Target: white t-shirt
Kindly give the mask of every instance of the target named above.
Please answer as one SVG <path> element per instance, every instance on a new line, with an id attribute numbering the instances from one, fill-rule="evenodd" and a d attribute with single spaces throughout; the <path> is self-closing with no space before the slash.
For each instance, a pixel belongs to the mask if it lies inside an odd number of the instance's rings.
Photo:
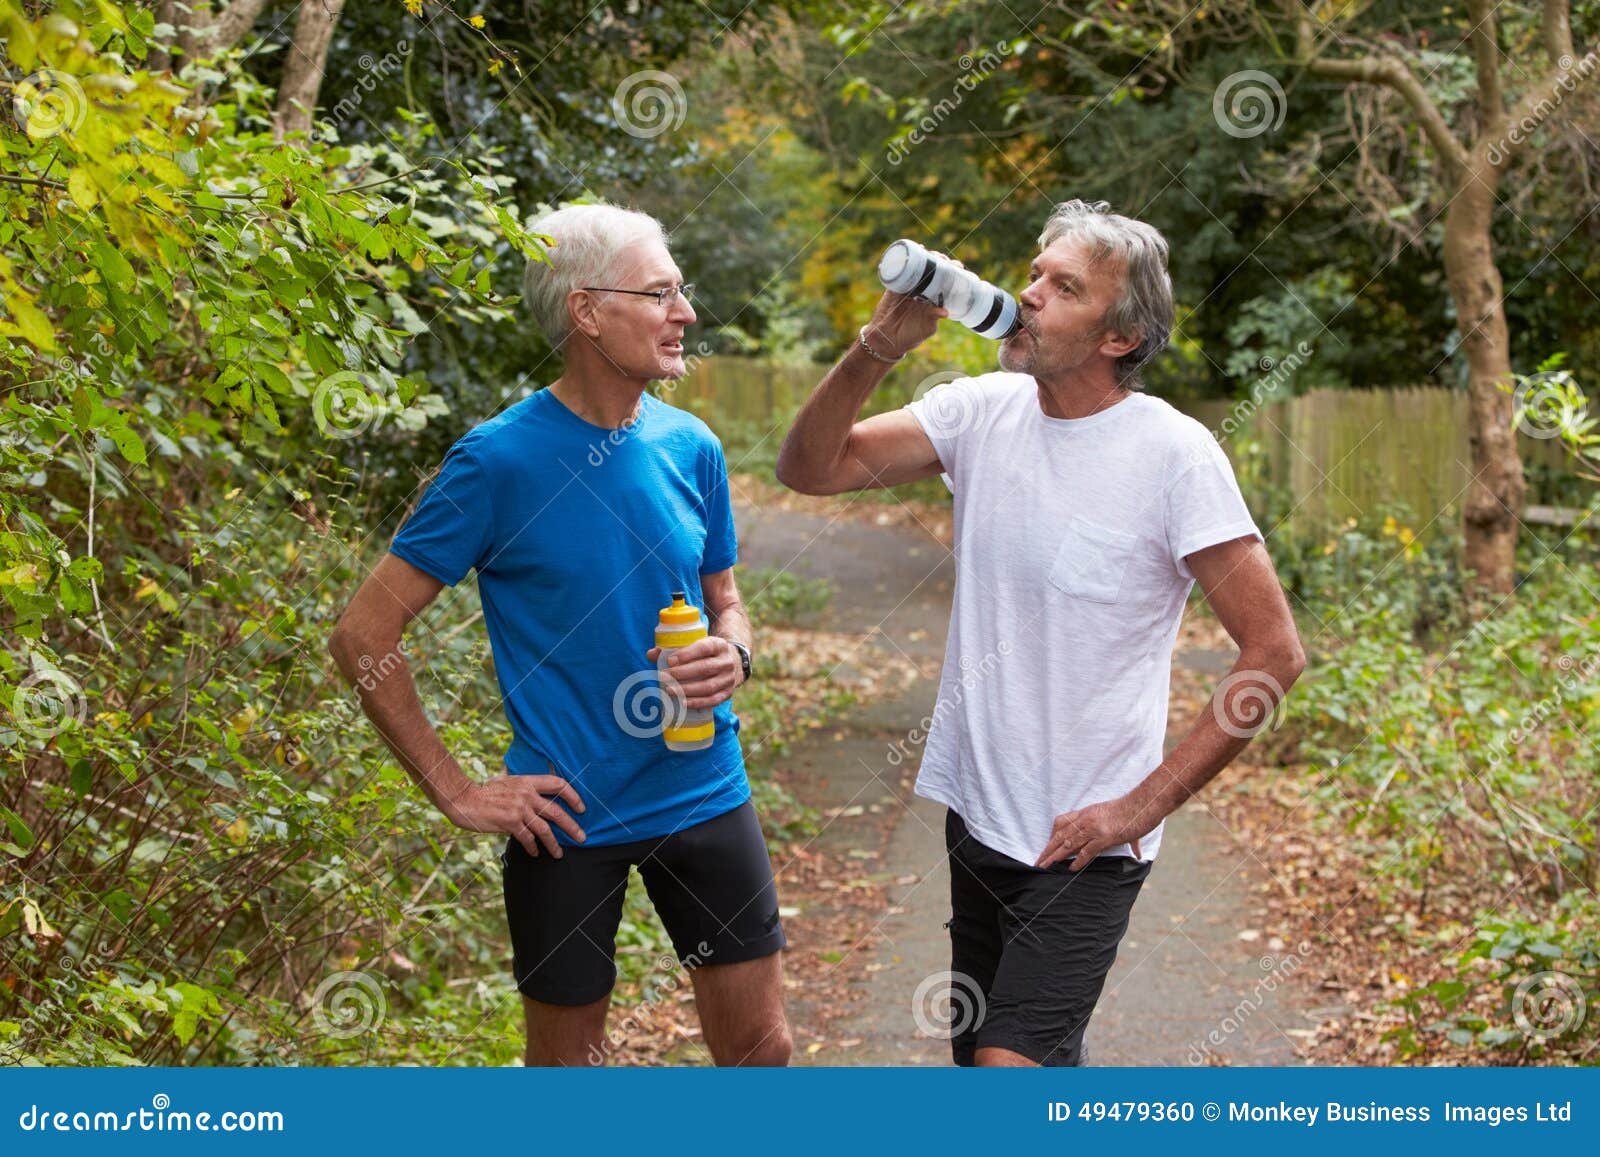
<path id="1" fill-rule="evenodd" d="M 939 384 L 908 407 L 934 444 L 954 495 L 956 583 L 941 684 L 916 787 L 917 793 L 956 810 L 980 842 L 1030 866 L 1042 854 L 1057 815 L 1124 795 L 1147 777 L 1163 759 L 1172 650 L 1194 577 L 1183 559 L 1194 551 L 1258 532 L 1224 453 L 1207 428 L 1160 400 L 1138 392 L 1084 419 L 1055 419 L 1043 413 L 1031 374 L 993 373 Z M 1140 839 L 1142 859 L 1154 860 L 1161 844 L 1161 823 Z M 1132 856 L 1125 843 L 1102 854 Z"/>

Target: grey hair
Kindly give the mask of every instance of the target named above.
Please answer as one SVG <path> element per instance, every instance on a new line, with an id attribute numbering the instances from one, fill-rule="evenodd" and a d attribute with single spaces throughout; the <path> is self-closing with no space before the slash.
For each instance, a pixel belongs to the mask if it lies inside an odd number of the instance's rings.
<path id="1" fill-rule="evenodd" d="M 562 348 L 572 331 L 572 321 L 566 305 L 570 292 L 581 287 L 605 284 L 622 252 L 635 242 L 657 240 L 666 243 L 666 232 L 660 222 L 647 214 L 607 204 L 570 204 L 548 213 L 529 226 L 532 232 L 551 238 L 547 262 L 529 259 L 523 275 L 524 305 L 554 350 Z"/>
<path id="2" fill-rule="evenodd" d="M 1039 238 L 1040 251 L 1064 237 L 1088 242 L 1093 263 L 1109 257 L 1119 259 L 1124 271 L 1122 294 L 1106 313 L 1106 327 L 1120 335 L 1140 337 L 1139 346 L 1117 360 L 1116 371 L 1120 384 L 1129 389 L 1142 389 L 1141 367 L 1167 347 L 1175 318 L 1171 279 L 1167 269 L 1168 245 L 1162 234 L 1151 225 L 1111 212 L 1108 202 L 1087 203 L 1076 198 L 1056 205 Z"/>

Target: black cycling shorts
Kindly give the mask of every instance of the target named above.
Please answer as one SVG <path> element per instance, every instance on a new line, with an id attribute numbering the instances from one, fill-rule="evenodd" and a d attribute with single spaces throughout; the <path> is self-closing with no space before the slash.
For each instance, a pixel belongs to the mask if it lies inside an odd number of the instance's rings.
<path id="1" fill-rule="evenodd" d="M 1061 862 L 1041 871 L 980 843 L 953 810 L 947 814 L 946 836 L 951 868 L 951 1019 L 953 1060 L 959 1065 L 973 1065 L 977 1048 L 998 1046 L 1045 1066 L 1076 1066 L 1084 1063 L 1083 1036 L 1128 925 L 1131 908 L 1153 864 L 1124 856 L 1099 856 L 1077 873 Z"/>
<path id="2" fill-rule="evenodd" d="M 559 860 L 544 852 L 534 858 L 512 837 L 501 856 L 504 898 L 513 947 L 513 972 L 520 992 L 543 1003 L 572 1006 L 588 1004 L 609 994 L 615 982 L 615 938 L 622 914 L 630 866 L 637 865 L 655 908 L 670 937 L 680 963 L 688 968 L 746 961 L 769 955 L 785 947 L 775 885 L 764 839 L 753 805 L 748 801 L 730 812 L 661 837 L 596 847 L 566 845 Z"/>

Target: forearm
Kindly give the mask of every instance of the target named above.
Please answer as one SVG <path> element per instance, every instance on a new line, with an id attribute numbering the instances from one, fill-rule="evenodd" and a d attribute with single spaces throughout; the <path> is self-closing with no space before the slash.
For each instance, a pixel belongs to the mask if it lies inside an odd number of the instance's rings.
<path id="1" fill-rule="evenodd" d="M 709 610 L 710 634 L 738 643 L 749 649 L 754 649 L 753 630 L 746 610 L 741 600 L 735 600 L 729 605 Z"/>
<path id="2" fill-rule="evenodd" d="M 342 674 L 355 688 L 363 711 L 372 722 L 387 747 L 426 796 L 446 817 L 471 783 L 432 726 L 416 692 L 413 676 L 396 640 L 380 642 L 338 635 L 329 647 Z"/>
<path id="3" fill-rule="evenodd" d="M 777 463 L 777 475 L 786 485 L 803 490 L 827 482 L 846 458 L 851 432 L 863 404 L 894 366 L 871 357 L 855 342 L 821 381 L 802 408 L 784 442 Z"/>
<path id="4" fill-rule="evenodd" d="M 1128 796 L 1138 816 L 1152 828 L 1202 789 L 1246 748 L 1254 734 L 1267 725 L 1281 697 L 1297 679 L 1302 666 L 1290 655 L 1242 651 L 1229 673 L 1219 684 L 1223 698 L 1213 697 L 1177 745 Z"/>

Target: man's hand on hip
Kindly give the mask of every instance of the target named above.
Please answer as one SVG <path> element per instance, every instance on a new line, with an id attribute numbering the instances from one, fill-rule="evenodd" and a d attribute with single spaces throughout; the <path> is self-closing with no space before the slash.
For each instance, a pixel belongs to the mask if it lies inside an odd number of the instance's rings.
<path id="1" fill-rule="evenodd" d="M 531 856 L 538 856 L 540 843 L 557 859 L 563 854 L 551 826 L 559 827 L 576 841 L 581 842 L 587 837 L 574 818 L 558 801 L 563 801 L 579 814 L 587 809 L 575 790 L 562 776 L 550 775 L 506 775 L 481 783 L 474 783 L 443 807 L 446 816 L 457 826 L 469 831 L 506 833 L 515 837 Z"/>
<path id="2" fill-rule="evenodd" d="M 1141 858 L 1139 837 L 1154 827 L 1148 815 L 1140 815 L 1140 807 L 1127 796 L 1099 803 L 1058 816 L 1054 823 L 1050 839 L 1035 866 L 1043 869 L 1062 861 L 1070 861 L 1070 871 L 1080 871 L 1100 853 L 1124 843 L 1130 843 L 1135 857 Z"/>

